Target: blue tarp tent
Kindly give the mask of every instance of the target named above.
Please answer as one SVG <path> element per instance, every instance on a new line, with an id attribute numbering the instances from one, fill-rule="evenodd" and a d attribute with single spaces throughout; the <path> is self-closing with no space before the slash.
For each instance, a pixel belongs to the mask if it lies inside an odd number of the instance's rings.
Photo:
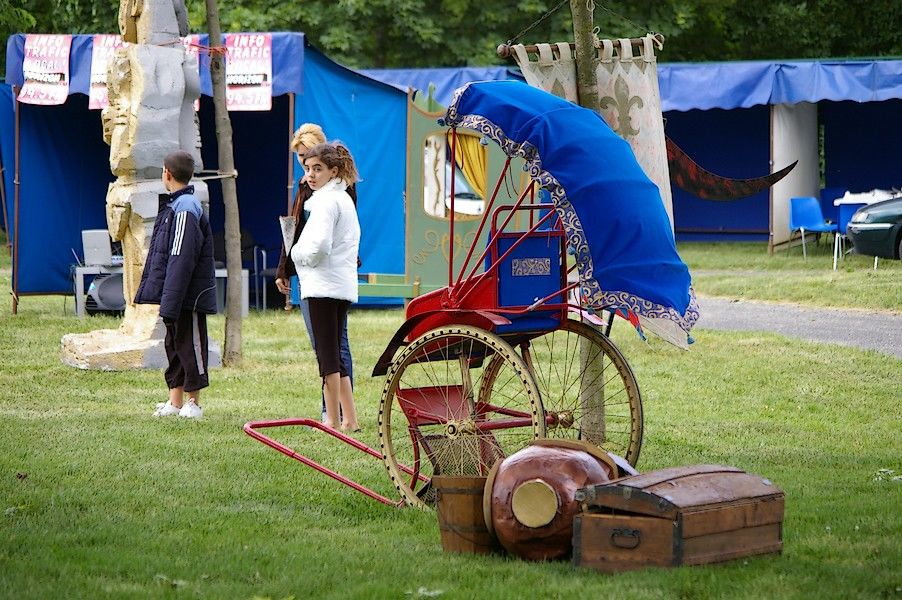
<path id="1" fill-rule="evenodd" d="M 760 176 L 786 164 L 772 165 L 772 105 L 817 104 L 817 117 L 823 145 L 825 186 L 859 191 L 902 186 L 897 158 L 902 150 L 902 60 L 823 60 L 804 61 L 657 64 L 666 134 L 706 169 L 728 177 L 745 178 Z M 767 239 L 772 230 L 769 192 L 729 202 L 706 201 L 678 188 L 673 189 L 674 220 L 678 239 Z M 467 81 L 518 78 L 517 73 L 502 66 L 475 70 L 461 69 L 363 70 L 369 76 L 406 90 L 408 86 L 425 92 L 431 82 L 435 87 L 435 99 L 447 107 L 456 88 Z M 816 150 L 818 139 L 807 141 Z"/>
<path id="2" fill-rule="evenodd" d="M 363 272 L 403 273 L 404 214 L 406 107 L 405 90 L 410 87 L 424 91 L 433 82 L 437 101 L 449 105 L 453 90 L 469 81 L 517 78 L 516 71 L 503 67 L 363 71 L 366 77 L 336 64 L 306 42 L 300 33 L 273 33 L 273 106 L 271 112 L 231 112 L 242 226 L 269 252 L 271 267 L 280 242 L 276 217 L 287 212 L 289 168 L 288 141 L 292 127 L 306 121 L 321 123 L 330 137 L 345 141 L 354 153 L 364 180 L 360 186 Z M 659 79 L 667 134 L 709 171 L 736 178 L 753 177 L 772 171 L 773 144 L 773 106 L 795 103 L 815 103 L 823 147 L 825 184 L 861 191 L 902 185 L 897 158 L 902 152 L 902 60 L 849 60 L 841 61 L 749 62 L 658 65 Z M 0 144 L 10 237 L 19 244 L 13 267 L 15 293 L 71 293 L 70 267 L 81 252 L 80 230 L 105 227 L 104 202 L 109 181 L 108 148 L 102 141 L 99 111 L 88 111 L 87 101 L 92 35 L 75 35 L 72 42 L 70 95 L 65 105 L 48 107 L 15 104 L 10 85 L 0 85 Z M 767 192 L 734 202 L 708 202 L 675 188 L 674 214 L 677 239 L 764 239 L 774 231 L 772 201 Z M 201 124 L 205 167 L 216 168 L 217 155 L 208 69 L 202 69 Z M 8 40 L 7 84 L 20 85 L 24 36 L 15 35 Z M 218 184 L 211 184 L 212 216 L 217 229 L 222 229 L 222 205 Z M 19 190 L 16 186 L 16 105 L 18 109 Z"/>
<path id="3" fill-rule="evenodd" d="M 277 217 L 287 213 L 289 201 L 289 169 L 293 169 L 293 184 L 301 176 L 287 148 L 293 128 L 306 121 L 321 123 L 329 138 L 343 140 L 355 156 L 361 176 L 358 208 L 363 226 L 361 256 L 366 272 L 404 273 L 403 254 L 396 251 L 404 230 L 403 203 L 405 176 L 406 95 L 399 90 L 342 67 L 305 42 L 301 33 L 273 33 L 273 103 L 270 112 L 231 112 L 241 225 L 269 253 L 269 266 L 274 266 L 281 241 Z M 100 111 L 87 109 L 93 35 L 73 35 L 70 59 L 70 95 L 63 106 L 38 106 L 14 103 L 10 86 L 22 85 L 22 63 L 25 35 L 14 35 L 7 42 L 7 85 L 0 87 L 0 147 L 4 161 L 10 238 L 17 250 L 14 257 L 14 291 L 17 295 L 72 293 L 70 269 L 82 251 L 80 232 L 84 229 L 105 228 L 105 197 L 108 183 L 113 180 L 108 163 L 109 149 L 103 141 Z M 202 96 L 200 114 L 203 159 L 207 170 L 218 164 L 208 64 L 201 60 Z M 224 228 L 220 185 L 210 184 L 213 230 Z M 13 160 L 16 144 L 16 118 L 18 122 L 19 167 L 18 216 L 16 212 Z"/>
<path id="4" fill-rule="evenodd" d="M 817 195 L 821 176 L 825 188 L 843 188 L 858 192 L 902 186 L 898 158 L 902 150 L 902 60 L 824 60 L 769 62 L 745 62 L 659 65 L 659 80 L 667 134 L 703 166 L 716 173 L 738 178 L 753 177 L 784 166 L 791 160 L 775 161 L 775 154 L 807 160 L 808 179 L 814 179 L 814 190 L 789 180 L 806 172 L 790 174 L 785 188 L 726 203 L 705 201 L 675 187 L 673 197 L 675 223 L 678 239 L 769 239 L 779 243 L 781 225 L 785 226 L 784 208 L 789 195 Z M 807 138 L 794 134 L 775 107 L 812 105 L 812 127 Z M 823 199 L 825 217 L 837 219 L 831 197 Z M 780 150 L 787 141 L 798 145 L 798 149 Z"/>

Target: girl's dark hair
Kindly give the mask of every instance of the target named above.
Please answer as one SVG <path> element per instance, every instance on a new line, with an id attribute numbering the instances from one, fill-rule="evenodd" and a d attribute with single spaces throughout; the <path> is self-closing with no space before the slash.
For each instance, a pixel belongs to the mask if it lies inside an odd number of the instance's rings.
<path id="1" fill-rule="evenodd" d="M 184 184 L 189 183 L 193 175 L 195 166 L 193 157 L 187 152 L 183 150 L 178 150 L 169 154 L 164 158 L 163 165 L 177 182 Z"/>
<path id="2" fill-rule="evenodd" d="M 352 185 L 360 180 L 353 158 L 347 148 L 342 143 L 322 143 L 309 148 L 305 154 L 304 158 L 304 162 L 314 157 L 318 158 L 329 168 L 338 168 L 337 176 L 343 180 L 348 185 Z"/>

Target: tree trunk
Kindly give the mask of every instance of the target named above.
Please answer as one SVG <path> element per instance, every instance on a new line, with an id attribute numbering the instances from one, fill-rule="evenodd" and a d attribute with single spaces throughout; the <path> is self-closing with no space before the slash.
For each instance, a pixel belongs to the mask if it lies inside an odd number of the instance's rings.
<path id="1" fill-rule="evenodd" d="M 240 224 L 236 186 L 236 176 L 233 153 L 232 128 L 226 105 L 225 88 L 225 67 L 223 53 L 216 50 L 222 48 L 222 38 L 216 0 L 206 0 L 211 60 L 210 70 L 212 82 L 218 150 L 219 172 L 226 175 L 221 181 L 224 205 L 225 239 L 227 278 L 225 337 L 222 355 L 224 366 L 239 366 L 241 361 L 242 295 L 242 274 Z"/>
<path id="2" fill-rule="evenodd" d="M 599 108 L 596 70 L 599 63 L 594 43 L 592 12 L 587 6 L 587 0 L 570 0 L 574 34 L 575 54 L 579 105 L 597 112 Z"/>
<path id="3" fill-rule="evenodd" d="M 598 99 L 597 70 L 599 63 L 594 42 L 592 10 L 587 5 L 587 0 L 570 0 L 573 24 L 578 97 L 580 106 L 598 112 L 600 108 Z M 600 446 L 604 443 L 606 436 L 604 413 L 605 407 L 603 368 L 603 360 L 591 357 L 594 348 L 587 339 L 580 338 L 580 403 L 582 414 L 586 416 L 585 429 L 582 433 L 582 437 Z M 587 384 L 593 381 L 597 382 L 593 385 Z"/>

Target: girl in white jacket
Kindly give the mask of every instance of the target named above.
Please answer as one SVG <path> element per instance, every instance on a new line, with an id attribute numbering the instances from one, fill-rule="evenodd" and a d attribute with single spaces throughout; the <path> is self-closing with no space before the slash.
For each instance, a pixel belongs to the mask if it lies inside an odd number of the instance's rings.
<path id="1" fill-rule="evenodd" d="M 341 430 L 358 431 L 359 427 L 347 365 L 343 364 L 340 353 L 341 325 L 347 317 L 348 306 L 358 299 L 357 269 L 360 229 L 354 204 L 345 189 L 358 181 L 356 167 L 348 150 L 343 145 L 326 143 L 314 146 L 307 150 L 304 158 L 305 178 L 313 193 L 305 204 L 305 212 L 309 212 L 306 225 L 291 252 L 291 258 L 295 264 L 302 296 L 309 304 L 310 317 L 326 407 L 326 426 L 336 427 L 340 409 L 342 417 Z"/>

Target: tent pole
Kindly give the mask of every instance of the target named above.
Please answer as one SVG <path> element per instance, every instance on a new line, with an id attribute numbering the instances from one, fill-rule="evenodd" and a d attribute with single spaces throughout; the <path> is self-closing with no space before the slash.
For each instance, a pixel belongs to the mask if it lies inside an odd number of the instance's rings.
<path id="1" fill-rule="evenodd" d="M 289 126 L 288 135 L 288 166 L 287 197 L 287 212 L 284 214 L 291 214 L 292 209 L 294 176 L 294 157 L 291 148 L 291 140 L 292 142 L 295 126 L 295 94 L 289 91 L 289 117 L 288 122 Z"/>
<path id="2" fill-rule="evenodd" d="M 18 260 L 19 232 L 18 228 L 19 218 L 20 180 L 20 114 L 19 103 L 17 98 L 19 90 L 17 86 L 13 86 L 14 108 L 14 136 L 15 140 L 14 161 L 14 220 L 13 225 L 14 239 L 12 247 L 12 314 L 17 315 L 18 299 Z"/>
<path id="3" fill-rule="evenodd" d="M 11 246 L 9 238 L 9 232 L 10 234 L 7 209 L 7 203 L 5 183 L 5 169 L 1 156 L 0 158 L 0 210 L 2 210 L 3 224 L 3 228 L 7 236 L 7 250 L 11 255 Z"/>
<path id="4" fill-rule="evenodd" d="M 773 186 L 768 186 L 768 218 L 769 224 L 768 247 L 767 251 L 769 256 L 774 256 L 777 245 L 774 238 L 775 225 L 774 212 L 775 199 Z M 768 107 L 769 125 L 769 162 L 772 170 L 774 162 L 774 137 L 773 133 L 774 129 L 774 112 L 773 107 Z M 792 234 L 786 242 L 787 248 L 791 247 Z"/>
<path id="5" fill-rule="evenodd" d="M 0 157 L 0 210 L 2 210 L 3 216 L 3 229 L 7 234 L 7 250 L 11 255 L 11 247 L 9 239 L 9 227 L 7 211 L 7 206 L 5 190 L 5 169 L 2 161 L 2 157 Z"/>

